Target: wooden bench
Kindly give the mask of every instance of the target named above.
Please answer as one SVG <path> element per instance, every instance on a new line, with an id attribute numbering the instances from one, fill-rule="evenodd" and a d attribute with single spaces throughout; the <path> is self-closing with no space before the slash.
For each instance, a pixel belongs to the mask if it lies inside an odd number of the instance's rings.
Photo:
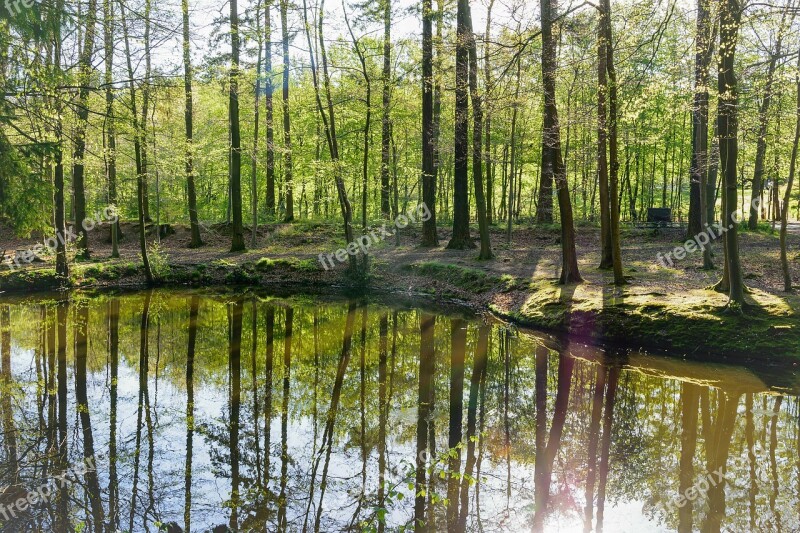
<path id="1" fill-rule="evenodd" d="M 647 213 L 647 220 L 644 222 L 637 222 L 634 226 L 638 228 L 649 229 L 678 228 L 682 228 L 682 223 L 672 221 L 672 210 L 669 208 L 648 208 Z"/>

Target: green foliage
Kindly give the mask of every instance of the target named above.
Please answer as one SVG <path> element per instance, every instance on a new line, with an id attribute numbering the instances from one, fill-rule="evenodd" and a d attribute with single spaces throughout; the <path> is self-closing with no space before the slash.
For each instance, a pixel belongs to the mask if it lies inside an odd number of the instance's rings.
<path id="1" fill-rule="evenodd" d="M 170 271 L 169 258 L 165 250 L 159 242 L 154 242 L 148 246 L 148 257 L 150 262 L 150 266 L 153 274 L 156 279 L 161 280 L 166 279 L 169 275 Z"/>

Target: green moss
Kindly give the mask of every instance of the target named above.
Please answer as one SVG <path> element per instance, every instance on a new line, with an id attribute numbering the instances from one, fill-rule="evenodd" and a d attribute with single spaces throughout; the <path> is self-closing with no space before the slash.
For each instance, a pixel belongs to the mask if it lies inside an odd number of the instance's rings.
<path id="1" fill-rule="evenodd" d="M 491 276 L 480 270 L 464 266 L 434 262 L 418 262 L 407 265 L 405 268 L 418 275 L 433 278 L 448 283 L 457 287 L 476 294 L 486 292 L 499 286 L 506 287 L 506 281 L 502 278 Z"/>

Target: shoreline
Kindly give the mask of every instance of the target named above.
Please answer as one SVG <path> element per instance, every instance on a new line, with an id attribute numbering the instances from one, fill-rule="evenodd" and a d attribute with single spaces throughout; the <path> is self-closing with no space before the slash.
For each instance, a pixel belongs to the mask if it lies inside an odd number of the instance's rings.
<path id="1" fill-rule="evenodd" d="M 413 303 L 452 306 L 480 314 L 488 313 L 518 326 L 602 347 L 611 353 L 639 350 L 675 358 L 740 364 L 744 366 L 795 363 L 800 357 L 800 319 L 791 307 L 775 295 L 754 288 L 748 296 L 754 306 L 743 316 L 724 313 L 725 296 L 709 290 L 693 290 L 692 294 L 678 293 L 642 292 L 646 287 L 628 286 L 618 290 L 615 286 L 588 282 L 578 285 L 558 286 L 553 279 L 529 280 L 506 275 L 497 276 L 479 269 L 438 261 L 410 261 L 391 266 L 380 260 L 373 260 L 373 267 L 366 286 L 350 281 L 344 268 L 325 271 L 311 259 L 291 256 L 238 263 L 225 258 L 209 263 L 171 263 L 164 280 L 152 288 L 176 289 L 209 288 L 223 291 L 250 288 L 278 295 L 315 295 L 319 296 L 397 298 Z M 149 288 L 136 264 L 106 260 L 74 264 L 71 287 L 61 288 L 52 270 L 45 268 L 23 270 L 0 275 L 0 298 L 22 298 L 44 296 L 55 291 L 76 291 L 80 293 L 141 290 Z"/>

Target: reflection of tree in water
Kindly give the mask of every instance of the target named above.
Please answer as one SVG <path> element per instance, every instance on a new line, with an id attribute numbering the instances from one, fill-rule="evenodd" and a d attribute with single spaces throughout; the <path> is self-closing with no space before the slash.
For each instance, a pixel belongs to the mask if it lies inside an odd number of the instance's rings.
<path id="1" fill-rule="evenodd" d="M 557 351 L 520 332 L 467 319 L 344 303 L 308 306 L 250 297 L 217 297 L 155 292 L 79 302 L 0 305 L 0 442 L 2 487 L 15 481 L 20 492 L 102 450 L 110 453 L 98 461 L 99 473 L 81 476 L 73 486 L 57 491 L 51 503 L 20 515 L 25 524 L 61 532 L 81 526 L 96 531 L 102 521 L 140 531 L 160 520 L 194 531 L 222 524 L 244 531 L 336 530 L 370 528 L 389 532 L 403 526 L 455 531 L 547 529 L 558 522 L 589 531 L 613 531 L 621 513 L 642 506 L 646 517 L 678 530 L 797 530 L 798 401 L 794 395 L 766 395 L 739 377 L 724 379 L 725 370 L 670 362 L 670 373 L 654 373 L 658 360 L 637 361 L 635 354 L 609 356 L 607 366 L 595 351 L 580 359 L 586 348 L 573 342 Z M 722 467 L 728 480 L 686 506 L 666 512 L 660 507 L 711 469 Z M 23 522 L 5 523 L 0 516 L 0 530 L 17 531 Z M 715 377 L 720 387 L 706 387 L 697 374 Z"/>

